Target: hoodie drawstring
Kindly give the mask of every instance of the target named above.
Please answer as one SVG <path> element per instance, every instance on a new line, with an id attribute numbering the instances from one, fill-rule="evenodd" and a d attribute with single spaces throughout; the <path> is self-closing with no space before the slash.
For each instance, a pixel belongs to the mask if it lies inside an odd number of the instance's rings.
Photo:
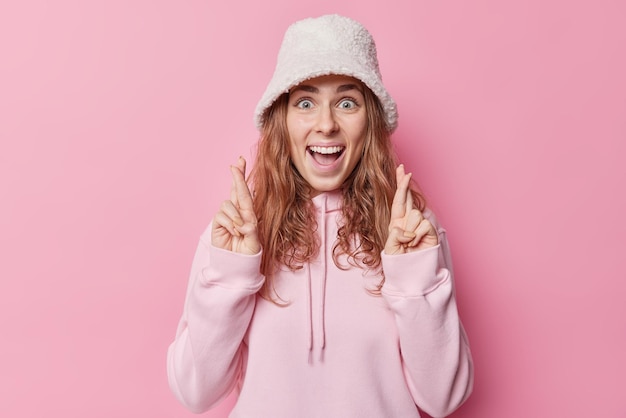
<path id="1" fill-rule="evenodd" d="M 313 334 L 312 311 L 312 298 L 311 285 L 312 287 L 311 278 L 311 273 L 310 264 L 307 264 L 306 268 L 307 270 L 307 282 L 306 286 L 307 317 L 307 321 L 309 328 L 307 338 L 309 354 L 309 362 L 311 362 L 311 358 L 310 358 L 313 347 Z"/>
<path id="2" fill-rule="evenodd" d="M 325 298 L 327 274 L 327 245 L 326 228 L 327 198 L 326 198 L 321 212 L 321 233 L 320 231 L 321 239 L 320 254 L 322 269 L 322 276 L 320 282 L 320 292 L 319 315 L 319 327 L 321 335 L 320 342 L 320 360 L 323 360 L 323 354 L 325 347 Z"/>
<path id="3" fill-rule="evenodd" d="M 320 235 L 319 264 L 322 270 L 319 273 L 319 299 L 317 317 L 317 327 L 315 327 L 313 321 L 313 288 L 312 267 L 310 263 L 306 264 L 307 274 L 306 292 L 307 314 L 307 320 L 309 327 L 307 338 L 309 355 L 309 362 L 312 362 L 313 351 L 317 341 L 315 330 L 317 328 L 319 340 L 318 346 L 320 350 L 319 361 L 323 360 L 323 355 L 325 347 L 325 304 L 327 271 L 327 245 L 326 228 L 327 196 L 324 196 L 324 199 L 319 208 L 321 216 L 319 218 L 318 231 Z"/>

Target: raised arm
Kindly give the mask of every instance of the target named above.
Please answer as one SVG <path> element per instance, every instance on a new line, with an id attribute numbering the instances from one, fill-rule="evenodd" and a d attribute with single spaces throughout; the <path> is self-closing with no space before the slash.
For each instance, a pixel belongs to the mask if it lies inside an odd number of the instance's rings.
<path id="1" fill-rule="evenodd" d="M 181 403 L 194 412 L 202 412 L 214 406 L 232 391 L 244 371 L 247 349 L 243 340 L 253 313 L 256 293 L 263 284 L 264 279 L 259 272 L 261 253 L 256 231 L 256 218 L 252 209 L 252 199 L 245 181 L 245 161 L 241 160 L 232 168 L 233 184 L 230 200 L 223 203 L 213 222 L 202 236 L 193 261 L 183 314 L 179 324 L 175 339 L 168 349 L 167 364 L 168 378 L 171 390 Z"/>
<path id="2" fill-rule="evenodd" d="M 390 236 L 382 256 L 385 279 L 382 294 L 395 315 L 407 383 L 416 404 L 431 416 L 440 417 L 448 415 L 461 405 L 471 392 L 473 384 L 473 366 L 467 338 L 459 318 L 456 304 L 451 260 L 445 230 L 439 227 L 433 215 L 429 212 L 423 213 L 413 207 L 408 185 L 410 175 L 405 173 L 401 165 L 397 170 L 398 188 L 393 204 L 390 226 Z"/>

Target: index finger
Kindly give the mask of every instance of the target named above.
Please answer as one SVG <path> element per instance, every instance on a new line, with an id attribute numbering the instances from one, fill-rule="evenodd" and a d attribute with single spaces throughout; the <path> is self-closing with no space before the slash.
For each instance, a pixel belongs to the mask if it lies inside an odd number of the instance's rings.
<path id="1" fill-rule="evenodd" d="M 233 176 L 234 190 L 234 194 L 237 202 L 237 206 L 240 210 L 241 215 L 244 221 L 255 221 L 252 196 L 245 179 L 245 160 L 241 157 L 237 166 L 231 166 L 231 171 Z"/>
<path id="2" fill-rule="evenodd" d="M 404 217 L 407 211 L 407 203 L 412 204 L 412 198 L 409 192 L 409 182 L 412 174 L 405 174 L 404 167 L 401 163 L 396 170 L 397 187 L 392 204 L 391 211 L 391 219 L 396 219 Z"/>
<path id="3" fill-rule="evenodd" d="M 409 213 L 410 211 L 414 209 L 413 200 L 413 195 L 412 195 L 410 187 L 409 188 L 410 180 L 412 175 L 410 172 L 410 174 L 406 176 L 408 177 L 406 195 L 406 206 L 405 213 Z"/>
<path id="4" fill-rule="evenodd" d="M 230 199 L 235 207 L 239 208 L 239 205 L 237 191 L 237 182 L 235 178 L 236 174 L 233 170 L 236 166 L 243 174 L 245 180 L 246 163 L 245 159 L 240 156 L 237 161 L 235 167 L 231 166 L 231 175 L 232 179 L 231 186 L 231 195 Z"/>

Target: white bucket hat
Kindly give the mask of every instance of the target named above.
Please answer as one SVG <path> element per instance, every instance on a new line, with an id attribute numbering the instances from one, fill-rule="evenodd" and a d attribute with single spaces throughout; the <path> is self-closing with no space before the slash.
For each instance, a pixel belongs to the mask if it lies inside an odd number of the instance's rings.
<path id="1" fill-rule="evenodd" d="M 287 92 L 293 87 L 308 79 L 331 74 L 351 76 L 363 82 L 379 99 L 384 109 L 387 128 L 390 132 L 396 128 L 398 115 L 396 105 L 394 101 L 383 86 L 378 63 L 375 43 L 370 33 L 358 21 L 338 15 L 326 15 L 316 18 L 309 18 L 294 23 L 287 29 L 278 55 L 276 67 L 273 76 L 256 108 L 254 118 L 257 128 L 261 128 L 265 112 L 280 95 Z"/>

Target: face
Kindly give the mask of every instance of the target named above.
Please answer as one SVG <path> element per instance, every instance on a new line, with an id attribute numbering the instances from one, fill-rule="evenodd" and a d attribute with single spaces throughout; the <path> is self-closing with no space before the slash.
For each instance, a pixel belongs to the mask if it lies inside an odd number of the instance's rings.
<path id="1" fill-rule="evenodd" d="M 364 145 L 367 125 L 367 115 L 363 93 L 363 85 L 357 80 L 348 76 L 330 75 L 307 80 L 290 90 L 286 120 L 290 144 L 290 156 L 297 170 L 313 189 L 313 194 L 339 189 L 360 161 Z"/>

